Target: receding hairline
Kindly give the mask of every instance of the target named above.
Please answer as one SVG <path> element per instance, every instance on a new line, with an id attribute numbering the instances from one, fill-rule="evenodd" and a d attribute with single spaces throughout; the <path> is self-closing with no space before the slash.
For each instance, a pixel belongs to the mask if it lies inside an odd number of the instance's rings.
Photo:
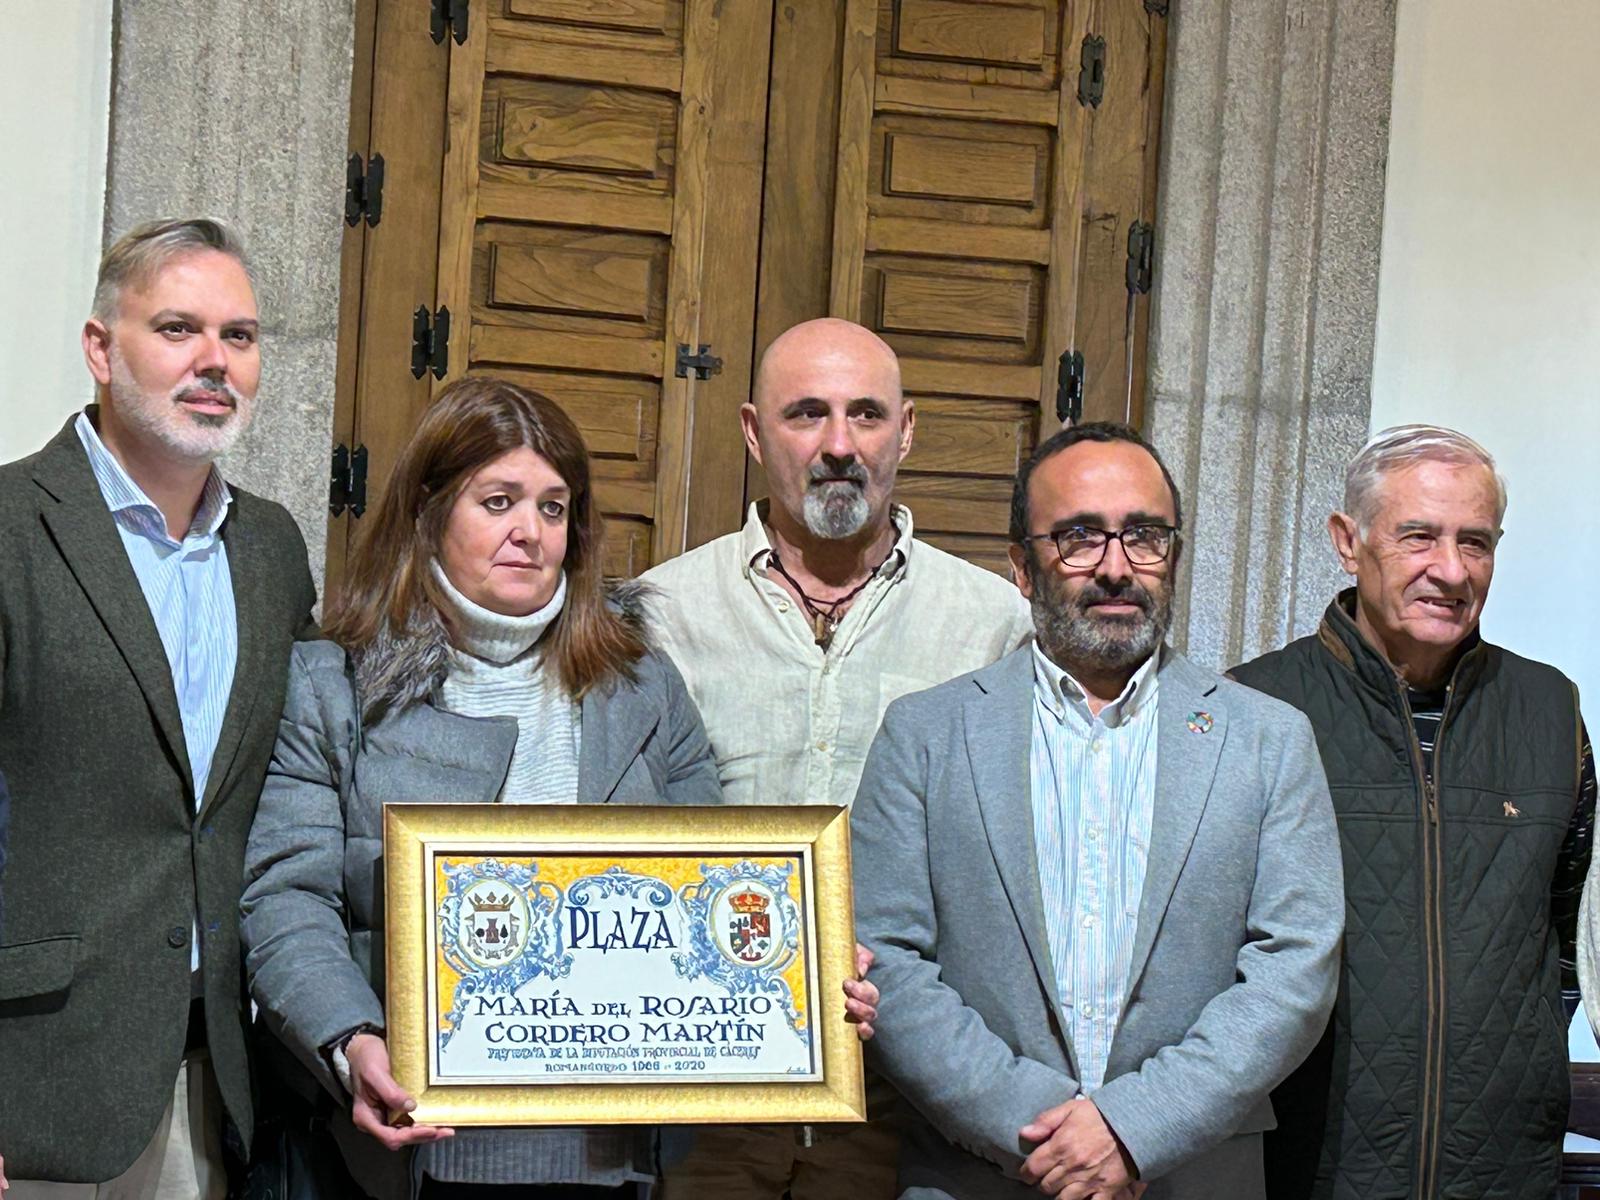
<path id="1" fill-rule="evenodd" d="M 167 266 L 182 259 L 206 253 L 220 254 L 237 262 L 254 291 L 254 281 L 246 253 L 238 236 L 224 223 L 206 217 L 148 222 L 128 231 L 107 250 L 100 262 L 90 315 L 103 323 L 117 317 L 122 294 L 128 289 L 145 287 Z"/>
<path id="2" fill-rule="evenodd" d="M 1486 468 L 1495 498 L 1497 527 L 1503 520 L 1508 501 L 1506 484 L 1490 451 L 1469 436 L 1451 428 L 1421 423 L 1389 427 L 1372 435 L 1347 468 L 1343 501 L 1345 514 L 1354 519 L 1363 536 L 1370 530 L 1384 485 L 1390 476 L 1429 461 L 1456 468 Z"/>
<path id="3" fill-rule="evenodd" d="M 762 353 L 755 372 L 752 388 L 752 401 L 758 404 L 768 388 L 768 380 L 776 365 L 782 365 L 785 354 L 798 354 L 809 349 L 808 358 L 830 353 L 849 353 L 854 357 L 878 360 L 891 372 L 894 386 L 893 399 L 903 399 L 898 355 L 886 341 L 865 326 L 839 318 L 825 317 L 806 321 L 790 327 L 773 340 Z"/>

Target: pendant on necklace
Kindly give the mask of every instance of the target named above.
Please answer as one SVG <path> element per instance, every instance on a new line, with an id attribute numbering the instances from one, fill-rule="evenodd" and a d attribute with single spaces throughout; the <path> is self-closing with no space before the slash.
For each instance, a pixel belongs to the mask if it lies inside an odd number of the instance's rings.
<path id="1" fill-rule="evenodd" d="M 815 612 L 813 616 L 813 625 L 814 639 L 817 645 L 825 647 L 831 636 L 831 629 L 829 629 L 826 616 L 820 612 Z"/>

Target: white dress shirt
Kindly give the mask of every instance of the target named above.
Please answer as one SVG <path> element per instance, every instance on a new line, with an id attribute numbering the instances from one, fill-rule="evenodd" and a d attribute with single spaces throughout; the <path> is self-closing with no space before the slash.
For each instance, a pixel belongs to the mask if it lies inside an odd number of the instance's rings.
<path id="1" fill-rule="evenodd" d="M 810 619 L 799 603 L 766 572 L 773 552 L 763 522 L 763 504 L 751 504 L 745 527 L 660 565 L 642 576 L 657 592 L 652 604 L 652 637 L 675 661 L 703 718 L 728 804 L 850 804 L 885 708 L 894 699 L 988 665 L 1033 636 L 1030 609 L 1012 582 L 913 538 L 912 513 L 901 505 L 892 510 L 898 538 L 888 558 L 849 607 L 825 651 L 816 644 Z"/>
<path id="2" fill-rule="evenodd" d="M 191 524 L 180 542 L 168 535 L 165 517 L 102 442 L 86 411 L 74 423 L 102 496 L 112 516 L 165 651 L 179 711 L 197 812 L 203 805 L 215 750 L 232 690 L 238 647 L 236 604 L 222 526 L 234 498 L 213 464 Z M 199 969 L 202 939 L 196 926 L 191 953 L 191 969 Z"/>
<path id="3" fill-rule="evenodd" d="M 1102 1085 L 1110 1049 L 1125 1003 L 1151 834 L 1157 760 L 1157 653 L 1137 670 L 1117 699 L 1092 716 L 1082 688 L 1035 645 L 1035 703 L 1030 765 L 1035 839 L 1042 901 L 1053 967 L 1084 1094 Z"/>

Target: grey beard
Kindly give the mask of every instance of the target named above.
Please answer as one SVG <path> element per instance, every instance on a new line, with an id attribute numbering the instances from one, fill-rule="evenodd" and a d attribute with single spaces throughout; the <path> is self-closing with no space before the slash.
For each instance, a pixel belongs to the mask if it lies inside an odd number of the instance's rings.
<path id="1" fill-rule="evenodd" d="M 205 380 L 176 388 L 165 397 L 146 395 L 135 382 L 120 355 L 112 357 L 111 400 L 127 422 L 183 458 L 198 461 L 213 461 L 232 448 L 250 421 L 250 404 L 227 383 Z M 179 395 L 187 391 L 199 391 L 227 397 L 233 405 L 233 411 L 225 414 L 173 413 Z"/>
<path id="2" fill-rule="evenodd" d="M 1132 618 L 1115 620 L 1090 616 L 1079 600 L 1069 600 L 1063 595 L 1049 595 L 1038 578 L 1034 579 L 1030 604 L 1039 646 L 1052 661 L 1070 670 L 1069 663 L 1099 670 L 1116 671 L 1138 666 L 1160 646 L 1171 619 L 1171 589 L 1159 594 L 1144 592 L 1143 599 L 1151 606 Z"/>
<path id="3" fill-rule="evenodd" d="M 829 540 L 842 540 L 853 536 L 865 526 L 870 516 L 870 508 L 863 488 L 851 482 L 833 481 L 809 486 L 804 494 L 803 505 L 803 519 L 808 530 L 815 536 Z"/>
<path id="4" fill-rule="evenodd" d="M 183 390 L 187 392 L 202 392 L 212 396 L 225 398 L 232 404 L 233 412 L 218 414 L 188 413 L 189 417 L 198 424 L 211 428 L 223 428 L 236 420 L 242 399 L 230 385 L 208 379 L 200 379 L 192 386 Z"/>

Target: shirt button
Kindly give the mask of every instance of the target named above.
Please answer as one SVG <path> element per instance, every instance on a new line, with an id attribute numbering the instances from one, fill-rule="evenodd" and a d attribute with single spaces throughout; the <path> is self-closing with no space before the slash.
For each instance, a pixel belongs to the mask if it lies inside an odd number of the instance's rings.
<path id="1" fill-rule="evenodd" d="M 791 605 L 786 601 L 779 601 L 777 604 L 777 608 L 780 613 L 785 613 L 789 611 Z"/>
<path id="2" fill-rule="evenodd" d="M 1093 1018 L 1095 1014 L 1092 1005 L 1084 1005 L 1082 1008 L 1082 1015 L 1087 1018 Z"/>
<path id="3" fill-rule="evenodd" d="M 184 947 L 188 942 L 188 931 L 180 926 L 173 926 L 166 935 L 169 946 L 175 949 Z"/>
<path id="4" fill-rule="evenodd" d="M 1091 914 L 1084 917 L 1082 921 L 1083 928 L 1092 928 L 1095 923 L 1095 917 Z"/>
<path id="5" fill-rule="evenodd" d="M 1099 830 L 1097 826 L 1090 826 L 1087 832 L 1087 837 L 1091 840 L 1097 840 L 1099 836 Z"/>
<path id="6" fill-rule="evenodd" d="M 828 748 L 828 743 L 824 740 L 819 740 L 816 744 L 816 749 L 822 752 L 826 752 Z"/>
<path id="7" fill-rule="evenodd" d="M 1104 742 L 1097 738 L 1092 744 L 1092 752 L 1096 754 L 1100 754 L 1104 752 Z"/>

